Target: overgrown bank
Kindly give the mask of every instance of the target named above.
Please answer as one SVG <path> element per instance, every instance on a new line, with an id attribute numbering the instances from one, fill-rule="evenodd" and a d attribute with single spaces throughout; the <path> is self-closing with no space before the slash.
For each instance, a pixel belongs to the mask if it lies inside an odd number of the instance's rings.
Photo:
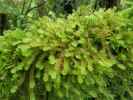
<path id="1" fill-rule="evenodd" d="M 8 31 L 5 35 L 0 37 L 0 98 L 3 100 L 15 100 L 17 97 L 17 100 L 40 100 L 44 99 L 49 100 L 82 100 L 86 99 L 91 100 L 91 99 L 102 100 L 133 100 L 133 34 L 133 18 L 131 12 L 131 8 L 127 11 L 116 12 L 112 10 L 106 10 L 108 11 L 101 10 L 94 12 L 87 8 L 81 8 L 76 12 L 68 17 L 68 19 L 61 18 L 53 19 L 46 17 L 41 18 L 37 21 L 33 22 L 31 26 L 24 31 L 18 29 L 14 31 Z"/>

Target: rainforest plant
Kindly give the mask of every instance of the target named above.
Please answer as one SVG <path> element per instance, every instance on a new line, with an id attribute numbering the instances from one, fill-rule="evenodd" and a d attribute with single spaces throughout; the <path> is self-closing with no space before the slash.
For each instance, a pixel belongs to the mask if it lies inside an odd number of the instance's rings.
<path id="1" fill-rule="evenodd" d="M 129 17 L 127 12 L 116 12 L 113 10 L 106 10 L 108 11 L 101 10 L 93 12 L 90 8 L 84 7 L 82 6 L 80 9 L 67 17 L 67 19 L 63 18 L 59 18 L 53 19 L 45 16 L 34 22 L 24 31 L 20 29 L 16 29 L 15 31 L 8 31 L 5 35 L 0 37 L 0 100 L 40 100 L 44 99 L 49 100 L 89 100 L 93 99 L 100 100 L 133 100 L 133 25 L 130 21 L 133 20 L 132 16 Z"/>

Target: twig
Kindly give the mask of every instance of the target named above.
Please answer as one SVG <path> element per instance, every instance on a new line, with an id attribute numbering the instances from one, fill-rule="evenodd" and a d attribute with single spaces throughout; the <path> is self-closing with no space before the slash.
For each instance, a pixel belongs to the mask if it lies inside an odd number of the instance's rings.
<path id="1" fill-rule="evenodd" d="M 25 15 L 27 15 L 31 10 L 32 12 L 32 10 L 44 5 L 45 3 L 45 1 L 42 2 L 42 3 L 29 9 L 26 11 Z"/>
<path id="2" fill-rule="evenodd" d="M 24 0 L 22 9 L 21 14 L 23 14 L 25 8 L 26 0 Z"/>
<path id="3" fill-rule="evenodd" d="M 28 5 L 26 13 L 30 8 L 32 3 L 32 0 L 30 0 L 29 4 Z"/>

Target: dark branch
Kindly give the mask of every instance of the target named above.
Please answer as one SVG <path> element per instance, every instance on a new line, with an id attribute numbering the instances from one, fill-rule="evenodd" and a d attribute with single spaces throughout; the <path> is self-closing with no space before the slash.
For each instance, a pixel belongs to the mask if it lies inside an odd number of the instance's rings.
<path id="1" fill-rule="evenodd" d="M 23 14 L 25 8 L 26 2 L 26 0 L 24 0 L 22 9 L 21 14 Z"/>
<path id="2" fill-rule="evenodd" d="M 25 14 L 26 15 L 31 11 L 34 9 L 38 8 L 42 6 L 47 2 L 45 1 L 42 2 L 42 3 L 38 5 L 28 9 Z"/>

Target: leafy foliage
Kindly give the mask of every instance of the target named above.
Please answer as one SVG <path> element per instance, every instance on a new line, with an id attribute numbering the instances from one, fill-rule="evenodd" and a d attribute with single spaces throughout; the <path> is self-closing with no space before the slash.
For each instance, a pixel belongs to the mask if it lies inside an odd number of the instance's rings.
<path id="1" fill-rule="evenodd" d="M 11 99 L 16 98 L 24 100 L 39 100 L 43 98 L 47 98 L 50 100 L 75 100 L 92 99 L 94 98 L 100 100 L 129 100 L 133 99 L 133 45 L 133 24 L 129 23 L 133 17 L 130 15 L 130 21 L 128 16 L 125 16 L 124 11 L 118 12 L 118 13 L 113 10 L 109 10 L 105 11 L 101 10 L 94 12 L 88 7 L 88 8 L 82 6 L 78 11 L 71 15 L 67 19 L 61 18 L 53 19 L 46 17 L 41 18 L 37 21 L 33 22 L 25 31 L 18 29 L 14 31 L 8 31 L 5 35 L 0 37 L 0 97 L 2 100 L 7 99 Z"/>

